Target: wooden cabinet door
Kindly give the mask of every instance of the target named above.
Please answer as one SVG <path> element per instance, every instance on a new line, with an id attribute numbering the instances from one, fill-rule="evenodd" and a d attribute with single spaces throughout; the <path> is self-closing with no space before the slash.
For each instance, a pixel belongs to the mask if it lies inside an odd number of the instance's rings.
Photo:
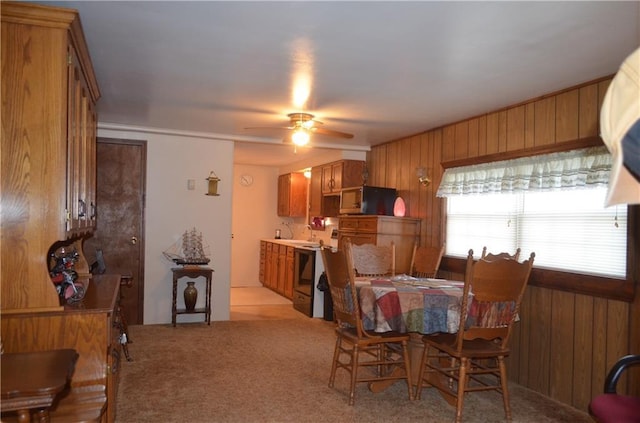
<path id="1" fill-rule="evenodd" d="M 272 288 L 272 276 L 271 271 L 273 260 L 272 261 L 273 253 L 273 243 L 269 242 L 265 242 L 266 246 L 265 264 L 264 277 L 264 281 L 263 285 L 268 288 Z"/>
<path id="2" fill-rule="evenodd" d="M 290 216 L 290 174 L 286 174 L 278 176 L 278 191 L 277 212 L 278 216 Z"/>
<path id="3" fill-rule="evenodd" d="M 287 247 L 283 245 L 279 245 L 278 263 L 277 282 L 277 287 L 276 291 L 281 295 L 285 295 L 286 269 L 287 271 L 286 263 Z"/>
<path id="4" fill-rule="evenodd" d="M 291 174 L 280 175 L 278 179 L 278 207 L 277 205 L 278 216 L 289 217 L 305 217 L 307 210 L 307 191 L 308 183 L 306 177 L 301 173 L 289 173 Z"/>
<path id="5" fill-rule="evenodd" d="M 345 160 L 342 162 L 341 177 L 341 188 L 347 188 L 354 187 L 363 185 L 365 181 L 364 170 L 365 172 L 365 162 L 356 160 Z"/>
<path id="6" fill-rule="evenodd" d="M 293 299 L 294 281 L 294 247 L 286 247 L 285 277 L 284 294 L 288 299 Z"/>
<path id="7" fill-rule="evenodd" d="M 259 277 L 259 281 L 263 286 L 265 285 L 266 263 L 266 254 L 267 246 L 266 248 L 267 242 L 265 241 L 261 241 L 260 244 L 260 254 Z"/>
<path id="8" fill-rule="evenodd" d="M 323 216 L 322 203 L 323 199 L 322 190 L 322 167 L 314 167 L 311 171 L 311 176 L 309 188 L 309 217 L 310 221 L 314 216 Z"/>
<path id="9" fill-rule="evenodd" d="M 322 169 L 322 194 L 328 194 L 339 193 L 342 187 L 342 162 L 334 162 L 323 166 Z"/>
<path id="10" fill-rule="evenodd" d="M 67 211 L 67 232 L 76 232 L 95 228 L 96 218 L 96 186 L 95 165 L 96 143 L 96 128 L 97 122 L 95 108 L 90 96 L 89 89 L 74 48 L 69 44 L 68 49 L 69 60 L 67 85 L 68 89 L 67 106 Z"/>

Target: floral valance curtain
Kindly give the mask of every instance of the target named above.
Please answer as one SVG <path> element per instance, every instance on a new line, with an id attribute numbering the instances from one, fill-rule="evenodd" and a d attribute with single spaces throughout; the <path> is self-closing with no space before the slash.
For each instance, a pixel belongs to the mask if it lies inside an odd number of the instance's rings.
<path id="1" fill-rule="evenodd" d="M 446 169 L 436 195 L 442 197 L 461 195 L 496 193 L 508 193 L 524 191 L 546 191 L 604 186 L 608 184 L 610 170 L 612 165 L 612 158 L 606 147 L 602 146 L 549 154 L 454 168 Z"/>

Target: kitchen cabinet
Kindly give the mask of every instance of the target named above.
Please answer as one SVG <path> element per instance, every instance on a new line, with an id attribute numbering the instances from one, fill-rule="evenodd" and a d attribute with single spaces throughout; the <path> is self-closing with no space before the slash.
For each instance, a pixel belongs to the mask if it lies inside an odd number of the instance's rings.
<path id="1" fill-rule="evenodd" d="M 309 217 L 310 221 L 309 224 L 311 224 L 311 219 L 316 216 L 324 216 L 323 212 L 322 175 L 323 170 L 320 166 L 311 168 L 311 176 L 309 186 Z"/>
<path id="2" fill-rule="evenodd" d="M 260 262 L 260 274 L 264 274 L 264 280 L 262 285 L 289 299 L 293 298 L 294 259 L 294 247 L 275 242 L 265 241 L 261 241 L 261 251 L 264 244 L 265 260 Z"/>
<path id="3" fill-rule="evenodd" d="M 286 255 L 285 264 L 286 268 L 285 272 L 284 295 L 286 298 L 293 299 L 294 289 L 294 247 L 286 246 Z"/>
<path id="4" fill-rule="evenodd" d="M 329 163 L 322 166 L 322 195 L 339 195 L 342 188 L 358 186 L 363 185 L 363 174 L 365 167 L 365 162 L 356 160 L 343 160 L 335 162 Z"/>
<path id="5" fill-rule="evenodd" d="M 267 242 L 265 241 L 261 241 L 260 244 L 260 255 L 259 278 L 259 282 L 264 285 L 265 285 L 265 277 L 267 250 Z"/>
<path id="6" fill-rule="evenodd" d="M 95 226 L 96 207 L 95 200 L 96 103 L 100 94 L 77 12 L 71 9 L 56 8 L 27 3 L 2 2 L 2 52 L 2 158 L 0 184 L 2 195 L 1 285 L 1 312 L 60 310 L 58 295 L 50 279 L 47 264 L 50 249 L 58 242 L 77 240 L 91 232 Z M 82 274 L 89 274 L 86 260 L 82 256 L 75 269 Z"/>
<path id="7" fill-rule="evenodd" d="M 288 174 L 280 175 L 278 179 L 278 191 L 277 212 L 278 216 L 285 217 L 302 217 L 306 216 L 307 208 L 307 198 L 308 182 L 303 173 L 290 173 Z"/>
<path id="8" fill-rule="evenodd" d="M 410 262 L 414 244 L 419 239 L 421 219 L 416 218 L 367 215 L 359 215 L 357 216 L 340 216 L 338 227 L 338 249 L 343 248 L 344 239 L 349 238 L 353 244 L 359 245 L 367 243 L 378 245 L 388 245 L 393 241 L 396 249 L 396 274 L 409 273 Z"/>

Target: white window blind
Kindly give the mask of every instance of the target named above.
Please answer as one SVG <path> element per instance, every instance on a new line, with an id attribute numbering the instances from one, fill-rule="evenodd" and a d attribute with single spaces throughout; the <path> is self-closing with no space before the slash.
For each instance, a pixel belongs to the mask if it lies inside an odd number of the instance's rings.
<path id="1" fill-rule="evenodd" d="M 626 274 L 627 206 L 604 207 L 611 157 L 597 149 L 586 149 L 577 156 L 565 154 L 578 168 L 560 162 L 546 168 L 566 169 L 567 174 L 557 173 L 551 180 L 557 181 L 552 184 L 530 184 L 524 189 L 521 183 L 515 184 L 496 178 L 494 171 L 492 177 L 483 181 L 481 175 L 490 175 L 484 171 L 478 173 L 474 166 L 466 167 L 462 173 L 460 168 L 442 184 L 438 195 L 447 197 L 446 254 L 465 257 L 470 248 L 478 258 L 485 245 L 490 253 L 507 252 L 514 253 L 517 248 L 522 248 L 521 257 L 526 259 L 532 251 L 536 253 L 535 266 L 573 272 L 624 278 Z M 523 174 L 522 168 L 501 170 L 498 163 L 492 163 L 491 168 L 513 181 L 513 174 Z M 544 156 L 539 156 L 533 161 L 539 164 L 544 163 Z M 592 155 L 582 155 L 585 150 L 591 150 Z M 516 185 L 520 188 L 512 189 Z"/>

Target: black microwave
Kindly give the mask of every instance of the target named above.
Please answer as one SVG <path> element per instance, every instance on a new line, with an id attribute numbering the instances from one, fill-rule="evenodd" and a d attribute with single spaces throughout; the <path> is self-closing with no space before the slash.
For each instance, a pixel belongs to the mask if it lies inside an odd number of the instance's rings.
<path id="1" fill-rule="evenodd" d="M 360 186 L 356 187 L 341 189 L 339 214 L 387 215 L 392 216 L 397 193 L 394 188 L 390 188 L 367 186 Z"/>

